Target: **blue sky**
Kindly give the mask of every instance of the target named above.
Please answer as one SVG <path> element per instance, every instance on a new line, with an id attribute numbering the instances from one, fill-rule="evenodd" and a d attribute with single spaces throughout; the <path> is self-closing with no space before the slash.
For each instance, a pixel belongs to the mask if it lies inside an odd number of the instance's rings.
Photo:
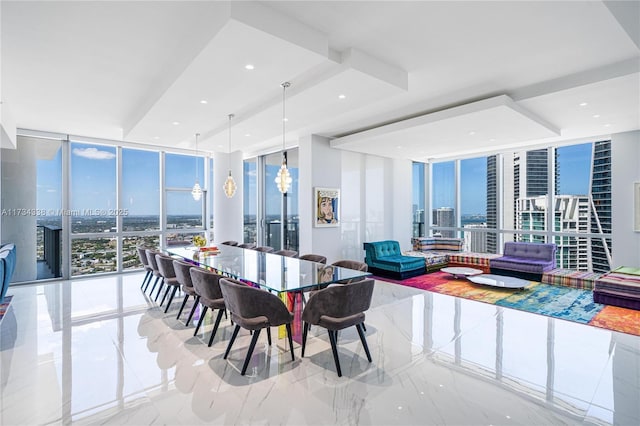
<path id="1" fill-rule="evenodd" d="M 71 143 L 72 164 L 71 171 L 72 209 L 112 209 L 116 207 L 116 147 Z M 159 215 L 159 152 L 123 149 L 123 208 L 129 209 L 129 215 Z M 592 143 L 557 148 L 560 180 L 559 194 L 583 195 L 588 193 L 591 165 Z M 461 214 L 486 214 L 486 157 L 461 160 Z M 61 150 L 50 160 L 38 160 L 38 209 L 61 209 Z M 165 176 L 167 187 L 191 189 L 196 177 L 196 168 L 199 182 L 203 186 L 204 159 L 200 158 L 197 164 L 193 156 L 166 154 Z M 433 186 L 434 190 L 433 207 L 452 207 L 454 203 L 454 161 L 433 164 Z M 171 193 L 168 198 L 170 214 L 199 214 L 202 206 L 191 198 L 190 191 Z M 267 166 L 266 187 L 266 215 L 279 214 L 281 196 L 274 182 L 279 166 Z M 256 214 L 255 195 L 255 163 L 245 163 L 245 174 L 249 173 L 249 179 L 245 179 L 244 203 L 249 214 Z M 292 168 L 291 172 L 293 180 L 288 206 L 290 215 L 297 215 L 298 169 Z M 418 204 L 418 188 L 414 186 L 414 203 Z"/>

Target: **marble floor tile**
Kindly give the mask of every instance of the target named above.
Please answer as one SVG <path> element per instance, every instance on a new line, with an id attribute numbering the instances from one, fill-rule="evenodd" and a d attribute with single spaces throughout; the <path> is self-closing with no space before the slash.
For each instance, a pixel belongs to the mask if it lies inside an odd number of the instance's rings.
<path id="1" fill-rule="evenodd" d="M 292 362 L 286 339 L 277 339 L 278 331 L 273 328 L 274 345 L 267 345 L 266 333 L 261 333 L 245 377 L 239 374 L 252 336 L 241 330 L 227 360 L 222 359 L 234 326 L 223 318 L 211 348 L 207 344 L 214 321 L 208 313 L 199 332 L 194 336 L 195 322 L 185 327 L 186 311 L 179 320 L 175 319 L 182 297 L 175 300 L 168 313 L 140 289 L 143 273 L 126 274 L 28 286 L 12 286 L 8 292 L 14 296 L 10 309 L 0 324 L 0 425 L 61 424 L 339 424 L 418 425 L 431 424 L 640 424 L 640 337 L 628 335 L 515 310 L 378 281 L 370 310 L 366 314 L 367 339 L 374 362 L 368 362 L 355 328 L 339 332 L 338 352 L 344 376 L 338 378 L 326 329 L 311 327 L 304 359 L 300 357 L 300 344 L 294 343 L 295 358 Z"/>

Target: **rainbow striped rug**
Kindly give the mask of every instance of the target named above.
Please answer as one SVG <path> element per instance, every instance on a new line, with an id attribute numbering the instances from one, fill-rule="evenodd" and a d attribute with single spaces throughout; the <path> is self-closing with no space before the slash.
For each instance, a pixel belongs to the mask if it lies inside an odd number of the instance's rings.
<path id="1" fill-rule="evenodd" d="M 0 321 L 1 321 L 8 309 L 11 301 L 12 300 L 12 296 L 5 296 L 5 297 L 2 303 L 0 303 Z"/>
<path id="2" fill-rule="evenodd" d="M 533 282 L 524 289 L 505 289 L 475 284 L 467 280 L 455 278 L 445 272 L 435 272 L 430 274 L 423 275 L 400 281 L 375 276 L 379 280 L 412 287 L 434 292 L 478 301 L 576 322 L 607 329 L 640 336 L 640 311 L 598 304 L 593 301 L 593 291 Z"/>

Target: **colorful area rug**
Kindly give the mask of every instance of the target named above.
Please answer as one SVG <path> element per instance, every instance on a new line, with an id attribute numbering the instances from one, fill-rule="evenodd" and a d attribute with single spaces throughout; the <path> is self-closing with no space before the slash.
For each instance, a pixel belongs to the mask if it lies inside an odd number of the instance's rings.
<path id="1" fill-rule="evenodd" d="M 5 296 L 5 297 L 2 303 L 0 303 L 0 321 L 1 321 L 8 309 L 11 301 L 12 300 L 12 296 Z"/>
<path id="2" fill-rule="evenodd" d="M 532 282 L 525 289 L 506 289 L 474 284 L 467 280 L 455 278 L 449 274 L 442 272 L 436 272 L 399 281 L 375 276 L 379 280 L 412 287 L 434 292 L 478 301 L 576 322 L 607 329 L 640 336 L 640 311 L 599 304 L 594 302 L 592 291 Z"/>

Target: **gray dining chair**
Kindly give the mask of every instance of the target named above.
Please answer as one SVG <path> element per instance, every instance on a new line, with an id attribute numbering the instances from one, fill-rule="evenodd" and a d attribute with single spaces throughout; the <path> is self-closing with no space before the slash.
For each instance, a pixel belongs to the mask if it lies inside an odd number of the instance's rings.
<path id="1" fill-rule="evenodd" d="M 309 326 L 316 325 L 327 329 L 337 373 L 339 377 L 343 375 L 338 356 L 337 345 L 338 331 L 352 326 L 356 327 L 368 360 L 372 363 L 372 360 L 367 343 L 363 326 L 365 318 L 365 313 L 370 307 L 375 281 L 371 278 L 348 285 L 343 285 L 328 287 L 315 293 L 308 301 L 302 313 L 303 327 L 302 349 L 301 356 L 304 357 Z"/>
<path id="2" fill-rule="evenodd" d="M 141 262 L 146 273 L 140 287 L 142 290 L 146 283 L 148 287 L 147 281 L 151 281 L 153 274 L 153 269 L 150 265 L 147 257 L 146 252 L 147 247 L 141 246 L 136 247 L 140 262 Z"/>
<path id="3" fill-rule="evenodd" d="M 222 245 L 237 246 L 238 246 L 239 243 L 237 241 L 229 240 L 230 241 L 225 241 L 221 243 Z"/>
<path id="4" fill-rule="evenodd" d="M 282 249 L 282 250 L 273 251 L 272 253 L 275 254 L 287 257 L 290 257 L 295 258 L 297 255 L 297 251 L 291 250 Z"/>
<path id="5" fill-rule="evenodd" d="M 359 271 L 364 272 L 368 272 L 368 266 L 366 263 L 354 260 L 340 260 L 333 263 L 332 262 L 332 266 L 342 267 Z M 364 280 L 366 277 L 359 277 L 361 278 L 356 278 L 345 280 L 338 281 L 338 283 L 343 284 L 347 284 Z"/>
<path id="6" fill-rule="evenodd" d="M 261 252 L 269 253 L 274 251 L 274 249 L 273 247 L 265 246 L 258 246 L 260 247 L 255 247 L 254 250 Z"/>
<path id="7" fill-rule="evenodd" d="M 194 266 L 193 264 L 178 260 L 173 260 L 173 265 L 177 281 L 181 285 L 181 289 L 185 296 L 178 313 L 175 319 L 179 320 L 182 313 L 188 301 L 189 297 L 194 297 L 194 303 L 190 314 L 185 325 L 187 327 L 198 303 L 199 296 L 197 295 L 191 279 L 190 270 Z"/>
<path id="8" fill-rule="evenodd" d="M 315 254 L 306 254 L 298 257 L 299 259 L 304 260 L 310 261 L 318 263 L 326 264 L 327 260 L 328 259 L 324 256 Z"/>
<path id="9" fill-rule="evenodd" d="M 170 297 L 166 306 L 164 312 L 167 313 L 173 299 L 180 285 L 176 276 L 173 264 L 174 259 L 168 256 L 158 254 L 156 256 L 156 260 L 160 274 L 163 276 L 163 282 L 167 287 L 160 304 L 161 307 L 170 292 Z"/>
<path id="10" fill-rule="evenodd" d="M 202 325 L 205 315 L 210 308 L 213 312 L 218 308 L 218 314 L 207 345 L 211 346 L 219 326 L 222 316 L 225 311 L 226 304 L 221 291 L 219 282 L 222 276 L 213 272 L 200 268 L 195 267 L 190 270 L 191 277 L 195 291 L 199 296 L 199 302 L 203 307 L 198 323 L 194 332 L 194 336 L 196 336 L 201 325 Z"/>
<path id="11" fill-rule="evenodd" d="M 238 247 L 248 249 L 253 249 L 257 246 L 256 245 L 255 243 L 241 243 L 243 244 L 239 244 Z"/>
<path id="12" fill-rule="evenodd" d="M 145 251 L 148 261 L 149 265 L 153 272 L 153 276 L 155 276 L 154 284 L 149 292 L 149 297 L 151 297 L 155 288 L 159 281 L 162 277 L 158 268 L 155 255 L 159 254 L 163 254 L 161 252 L 151 249 L 146 249 Z M 146 286 L 144 291 L 146 291 L 151 281 L 150 279 Z"/>
<path id="13" fill-rule="evenodd" d="M 236 325 L 224 355 L 224 359 L 228 358 L 229 353 L 241 327 L 254 332 L 241 372 L 241 376 L 245 374 L 261 330 L 282 325 L 286 326 L 292 361 L 294 357 L 291 324 L 293 320 L 293 314 L 289 312 L 282 300 L 269 292 L 247 285 L 239 281 L 228 278 L 222 278 L 219 283 L 227 307 L 231 314 L 231 319 Z"/>

